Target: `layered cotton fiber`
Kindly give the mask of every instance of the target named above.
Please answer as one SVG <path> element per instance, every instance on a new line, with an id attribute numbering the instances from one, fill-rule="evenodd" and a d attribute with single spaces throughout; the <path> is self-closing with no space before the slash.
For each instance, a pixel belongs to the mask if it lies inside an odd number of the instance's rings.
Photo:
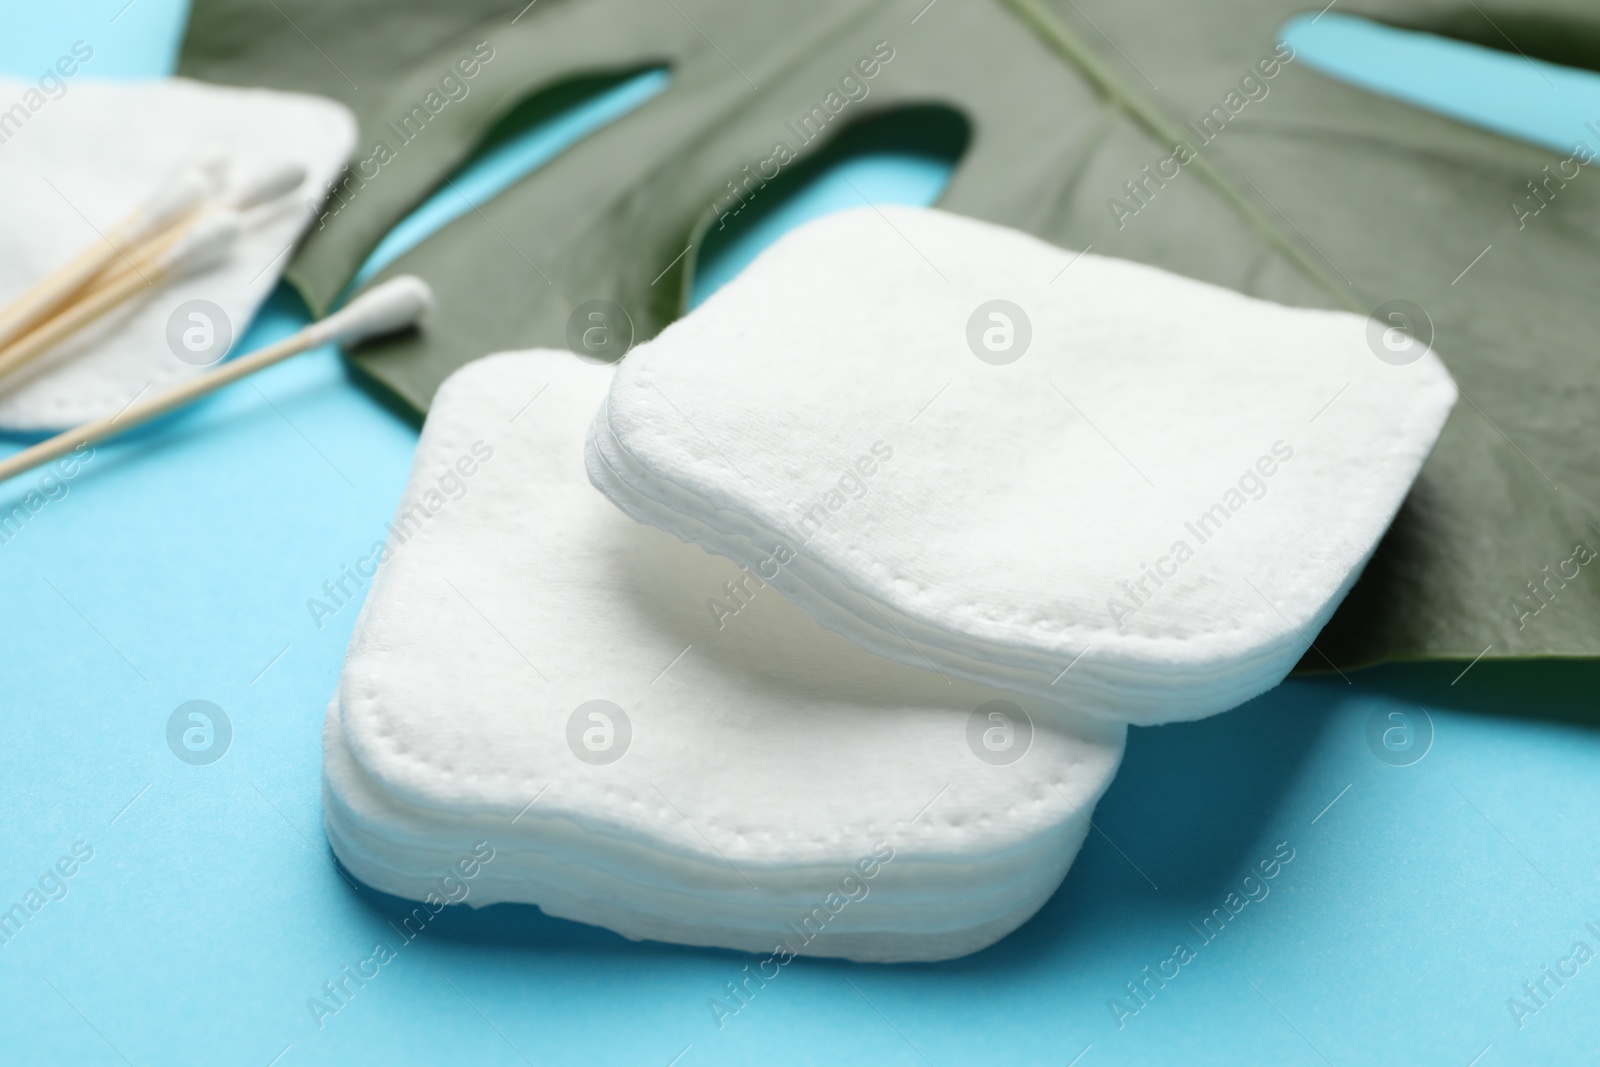
<path id="1" fill-rule="evenodd" d="M 882 961 L 944 959 L 979 950 L 1017 927 L 1047 900 L 1067 872 L 1121 756 L 1125 727 L 868 654 L 818 625 L 765 582 L 790 555 L 778 544 L 748 570 L 625 516 L 588 483 L 582 456 L 585 431 L 615 372 L 559 351 L 495 355 L 461 369 L 441 388 L 423 431 L 412 476 L 355 632 L 324 729 L 324 805 L 327 835 L 344 867 L 376 889 L 422 901 L 481 841 L 495 856 L 476 873 L 468 903 L 521 902 L 634 937 L 747 950 Z"/>
<path id="2" fill-rule="evenodd" d="M 1276 685 L 1302 656 L 1364 566 L 1428 457 L 1457 393 L 1434 353 L 1392 340 L 1362 315 L 1284 307 L 1136 263 L 1065 251 L 1013 230 L 933 210 L 882 207 L 833 215 L 790 232 L 699 308 L 626 357 L 591 428 L 586 453 L 593 483 L 636 518 L 751 567 L 779 540 L 796 551 L 771 584 L 826 626 L 877 655 L 1134 724 L 1193 719 L 1225 710 Z"/>

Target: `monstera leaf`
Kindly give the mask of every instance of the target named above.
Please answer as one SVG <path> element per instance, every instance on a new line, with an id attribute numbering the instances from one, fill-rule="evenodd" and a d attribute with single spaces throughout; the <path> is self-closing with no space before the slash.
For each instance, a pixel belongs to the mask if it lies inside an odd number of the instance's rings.
<path id="1" fill-rule="evenodd" d="M 327 310 L 377 241 L 502 123 L 555 110 L 595 85 L 655 66 L 671 69 L 665 92 L 436 233 L 384 272 L 417 272 L 437 288 L 441 305 L 427 332 L 362 350 L 354 359 L 376 380 L 419 411 L 454 367 L 499 348 L 567 345 L 569 320 L 580 304 L 601 299 L 624 307 L 641 341 L 682 313 L 695 258 L 740 205 L 758 206 L 849 139 L 886 138 L 962 155 L 940 206 L 1028 231 L 1065 247 L 1130 258 L 1283 303 L 1371 311 L 1405 300 L 1399 324 L 1428 330 L 1464 395 L 1399 518 L 1306 665 L 1390 660 L 1600 654 L 1600 537 L 1594 419 L 1600 396 L 1600 363 L 1589 344 L 1600 184 L 1581 164 L 1348 87 L 1312 72 L 1275 41 L 1284 20 L 1307 9 L 1286 0 L 813 0 L 804 4 L 742 0 L 195 0 L 180 72 L 207 80 L 315 91 L 344 100 L 359 113 L 364 135 L 351 175 L 287 272 L 315 311 Z M 1600 62 L 1600 15 L 1589 0 L 1365 0 L 1338 10 L 1582 67 Z"/>

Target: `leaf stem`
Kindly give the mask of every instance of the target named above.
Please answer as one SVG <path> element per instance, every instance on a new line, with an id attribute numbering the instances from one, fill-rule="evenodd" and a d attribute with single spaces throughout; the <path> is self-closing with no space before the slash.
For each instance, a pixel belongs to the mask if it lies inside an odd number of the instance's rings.
<path id="1" fill-rule="evenodd" d="M 1039 0 L 1002 0 L 1096 87 L 1103 96 L 1155 139 L 1176 148 L 1185 137 L 1156 107 L 1139 96 L 1074 31 Z M 1340 285 L 1247 199 L 1206 157 L 1196 150 L 1190 163 L 1244 221 L 1295 266 L 1326 290 L 1339 304 L 1359 313 L 1367 312 L 1347 286 Z"/>

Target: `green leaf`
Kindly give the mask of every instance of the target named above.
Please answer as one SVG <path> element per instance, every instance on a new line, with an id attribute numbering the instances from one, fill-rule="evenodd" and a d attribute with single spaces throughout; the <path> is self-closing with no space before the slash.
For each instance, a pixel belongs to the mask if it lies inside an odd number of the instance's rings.
<path id="1" fill-rule="evenodd" d="M 1306 8 L 1288 0 L 926 0 L 783 3 L 742 0 L 451 0 L 196 0 L 180 71 L 207 80 L 317 91 L 346 101 L 362 119 L 362 160 L 384 139 L 394 153 L 301 248 L 287 275 L 317 312 L 327 309 L 383 234 L 437 187 L 513 109 L 559 105 L 583 82 L 665 64 L 673 73 L 669 89 L 431 237 L 380 274 L 419 273 L 437 288 L 441 305 L 427 332 L 365 348 L 353 357 L 377 382 L 420 411 L 453 368 L 496 349 L 566 345 L 567 316 L 585 300 L 622 304 L 645 340 L 682 312 L 697 252 L 719 223 L 715 205 L 782 143 L 811 160 L 843 131 L 909 109 L 944 112 L 971 135 L 941 207 L 1026 230 L 1062 246 L 1135 259 L 1282 303 L 1369 311 L 1394 298 L 1426 309 L 1464 396 L 1391 532 L 1304 666 L 1417 659 L 1600 654 L 1600 563 L 1578 564 L 1577 544 L 1600 549 L 1600 474 L 1594 461 L 1600 365 L 1591 347 L 1595 236 L 1600 235 L 1600 178 L 1583 171 L 1536 217 L 1520 221 L 1511 205 L 1561 157 L 1332 81 L 1291 61 L 1264 78 L 1282 21 Z M 1339 10 L 1586 68 L 1600 67 L 1600 14 L 1585 0 L 1370 0 Z M 391 129 L 480 41 L 493 50 L 460 100 L 450 100 L 401 146 Z M 880 41 L 894 54 L 813 141 L 802 143 L 792 124 L 818 106 Z M 1183 141 L 1199 156 L 1166 179 L 1156 167 Z M 1195 128 L 1215 106 L 1226 120 L 1204 145 Z M 1249 100 L 1240 81 L 1250 74 L 1269 91 Z"/>

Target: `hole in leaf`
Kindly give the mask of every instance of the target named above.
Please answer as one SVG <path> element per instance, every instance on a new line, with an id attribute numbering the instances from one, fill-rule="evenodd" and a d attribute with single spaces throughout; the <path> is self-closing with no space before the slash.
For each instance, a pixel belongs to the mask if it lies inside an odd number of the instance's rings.
<path id="1" fill-rule="evenodd" d="M 1600 74 L 1529 57 L 1567 55 L 1551 34 L 1508 22 L 1499 12 L 1492 22 L 1479 11 L 1469 10 L 1437 28 L 1451 36 L 1400 28 L 1334 12 L 1290 19 L 1279 34 L 1296 51 L 1296 61 L 1338 80 L 1471 124 L 1566 154 L 1581 140 L 1600 152 Z M 1600 49 L 1600 26 L 1597 22 L 1595 47 Z"/>
<path id="2" fill-rule="evenodd" d="M 818 153 L 788 165 L 764 184 L 739 173 L 732 189 L 725 189 L 714 206 L 717 214 L 697 252 L 688 306 L 695 307 L 745 267 L 764 249 L 787 231 L 807 221 L 837 211 L 884 203 L 926 206 L 938 201 L 970 139 L 970 123 L 955 110 L 939 104 L 900 109 L 863 119 L 842 130 Z"/>
<path id="3" fill-rule="evenodd" d="M 633 111 L 664 90 L 671 77 L 665 68 L 576 78 L 531 95 L 495 124 L 465 163 L 442 186 L 396 225 L 373 250 L 350 285 L 354 289 L 449 222 L 481 205 L 587 136 Z"/>

